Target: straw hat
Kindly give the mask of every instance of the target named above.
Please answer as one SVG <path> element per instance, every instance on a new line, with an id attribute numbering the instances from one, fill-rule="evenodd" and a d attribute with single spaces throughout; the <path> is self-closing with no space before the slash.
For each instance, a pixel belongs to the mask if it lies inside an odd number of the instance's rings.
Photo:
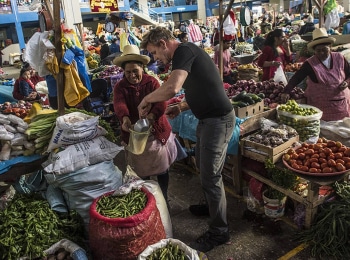
<path id="1" fill-rule="evenodd" d="M 327 32 L 325 28 L 317 28 L 312 32 L 312 36 L 313 40 L 307 44 L 308 49 L 311 50 L 309 49 L 313 50 L 313 49 L 316 45 L 323 44 L 334 44 L 336 40 L 334 37 L 329 37 Z"/>
<path id="2" fill-rule="evenodd" d="M 120 67 L 124 62 L 129 61 L 135 61 L 140 62 L 145 65 L 147 65 L 150 61 L 150 57 L 149 57 L 145 55 L 141 55 L 140 52 L 139 48 L 135 45 L 126 45 L 123 49 L 123 54 L 120 56 L 115 58 L 113 61 L 114 64 Z"/>

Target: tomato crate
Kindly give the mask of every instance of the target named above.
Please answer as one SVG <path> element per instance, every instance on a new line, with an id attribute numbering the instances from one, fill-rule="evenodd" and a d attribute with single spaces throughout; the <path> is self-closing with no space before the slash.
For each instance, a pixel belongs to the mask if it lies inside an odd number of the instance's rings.
<path id="1" fill-rule="evenodd" d="M 238 108 L 240 107 L 234 107 L 235 115 L 240 118 L 244 118 L 248 117 L 264 112 L 264 101 L 261 101 L 255 104 L 244 107 Z"/>
<path id="2" fill-rule="evenodd" d="M 299 141 L 299 136 L 296 136 L 291 138 L 287 141 L 279 146 L 273 147 L 268 146 L 248 140 L 245 138 L 241 139 L 240 143 L 241 151 L 241 155 L 255 160 L 257 161 L 264 162 L 267 160 L 265 159 L 271 159 L 273 163 L 275 163 L 280 160 L 280 159 L 283 155 L 294 143 Z"/>

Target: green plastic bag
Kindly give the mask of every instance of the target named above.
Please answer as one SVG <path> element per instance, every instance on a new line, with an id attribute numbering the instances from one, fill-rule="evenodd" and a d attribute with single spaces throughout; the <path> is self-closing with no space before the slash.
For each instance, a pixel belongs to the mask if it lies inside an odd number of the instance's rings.
<path id="1" fill-rule="evenodd" d="M 324 15 L 325 15 L 329 14 L 332 10 L 336 8 L 337 6 L 336 0 L 328 0 L 324 6 L 323 11 L 324 11 Z"/>

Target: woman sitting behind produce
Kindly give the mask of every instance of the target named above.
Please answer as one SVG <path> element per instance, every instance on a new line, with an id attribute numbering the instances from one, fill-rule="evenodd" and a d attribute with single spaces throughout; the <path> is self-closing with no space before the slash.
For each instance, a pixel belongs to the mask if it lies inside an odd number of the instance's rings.
<path id="1" fill-rule="evenodd" d="M 291 62 L 291 52 L 288 39 L 286 37 L 282 29 L 276 29 L 268 33 L 264 45 L 266 46 L 262 49 L 262 53 L 258 60 L 258 65 L 263 68 L 262 81 L 268 80 L 273 78 L 278 67 L 278 66 L 282 66 L 283 70 L 285 65 Z"/>
<path id="2" fill-rule="evenodd" d="M 41 98 L 38 92 L 36 91 L 35 86 L 31 80 L 30 79 L 31 74 L 31 70 L 30 70 L 23 68 L 22 68 L 20 72 L 19 83 L 19 93 L 23 96 L 23 100 L 30 101 L 40 100 Z"/>
<path id="3" fill-rule="evenodd" d="M 315 30 L 314 19 L 312 15 L 308 15 L 306 18 L 306 21 L 304 25 L 302 26 L 301 27 L 298 34 L 301 35 L 303 35 L 307 33 L 311 32 Z"/>
<path id="4" fill-rule="evenodd" d="M 335 42 L 335 38 L 329 37 L 325 28 L 318 29 L 315 29 L 312 34 L 313 40 L 307 44 L 308 49 L 313 51 L 314 55 L 306 60 L 300 68 L 289 81 L 281 96 L 282 101 L 285 102 L 289 99 L 289 94 L 293 89 L 296 86 L 307 77 L 307 87 L 304 94 L 307 99 L 307 104 L 314 106 L 323 111 L 322 120 L 329 121 L 341 120 L 346 117 L 350 117 L 350 92 L 349 88 L 350 84 L 350 66 L 342 54 L 337 52 L 331 52 L 331 45 Z"/>
<path id="5" fill-rule="evenodd" d="M 113 90 L 113 95 L 114 110 L 121 123 L 121 132 L 122 144 L 127 145 L 129 142 L 130 130 L 139 118 L 138 106 L 145 96 L 157 89 L 161 86 L 155 77 L 145 74 L 143 67 L 149 63 L 150 57 L 145 55 L 141 55 L 139 48 L 135 45 L 126 45 L 121 56 L 114 59 L 113 63 L 118 66 L 123 68 L 124 72 L 124 77 L 115 86 Z M 167 200 L 167 193 L 169 177 L 168 169 L 175 159 L 177 155 L 177 151 L 175 143 L 175 136 L 172 132 L 171 127 L 164 113 L 166 108 L 166 102 L 153 103 L 147 118 L 152 126 L 152 129 L 146 145 L 145 151 L 139 155 L 126 151 L 127 160 L 137 175 L 145 179 L 155 174 L 165 199 Z"/>

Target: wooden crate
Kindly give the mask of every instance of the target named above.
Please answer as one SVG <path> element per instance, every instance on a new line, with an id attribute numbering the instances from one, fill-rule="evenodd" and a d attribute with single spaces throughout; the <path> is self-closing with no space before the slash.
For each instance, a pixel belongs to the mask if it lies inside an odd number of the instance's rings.
<path id="1" fill-rule="evenodd" d="M 276 163 L 289 148 L 296 142 L 299 141 L 299 136 L 297 136 L 290 139 L 286 142 L 276 147 L 272 147 L 266 146 L 262 144 L 253 142 L 244 138 L 242 139 L 240 143 L 241 147 L 241 155 L 261 162 L 265 162 L 266 159 L 271 159 L 273 163 Z"/>
<path id="2" fill-rule="evenodd" d="M 277 117 L 277 113 L 276 109 L 269 109 L 267 110 L 266 110 L 261 113 L 248 118 L 240 125 L 241 130 L 240 132 L 240 136 L 244 136 L 253 132 L 261 128 L 260 123 L 260 119 L 263 117 L 271 120 L 276 121 Z"/>
<path id="3" fill-rule="evenodd" d="M 264 101 L 262 101 L 255 104 L 240 108 L 236 107 L 234 107 L 235 115 L 240 118 L 244 118 L 248 117 L 264 112 Z"/>

